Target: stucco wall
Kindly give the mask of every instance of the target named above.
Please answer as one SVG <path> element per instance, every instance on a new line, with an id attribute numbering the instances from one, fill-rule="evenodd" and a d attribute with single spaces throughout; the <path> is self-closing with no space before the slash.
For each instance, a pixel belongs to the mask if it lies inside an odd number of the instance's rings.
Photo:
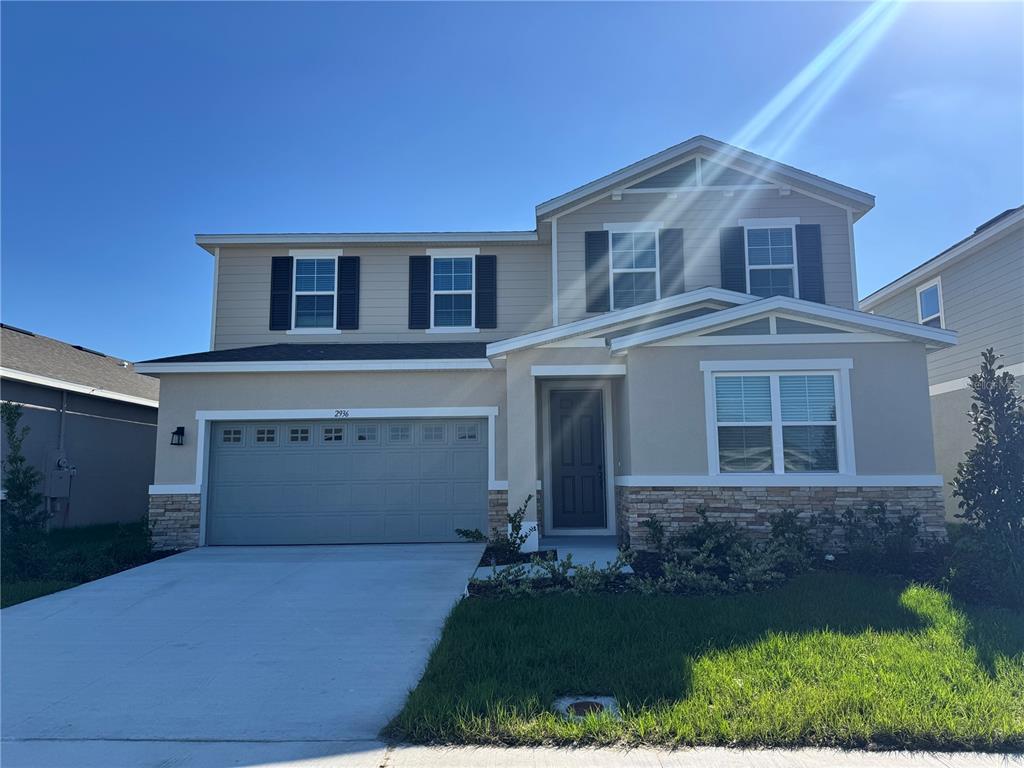
<path id="1" fill-rule="evenodd" d="M 870 343 L 704 347 L 648 347 L 631 350 L 628 357 L 628 396 L 631 475 L 704 475 L 708 470 L 703 375 L 699 363 L 704 360 L 750 360 L 836 358 L 852 358 L 853 366 L 850 376 L 857 474 L 931 474 L 935 473 L 924 345 L 909 343 Z"/>
<path id="2" fill-rule="evenodd" d="M 966 415 L 972 402 L 971 391 L 967 389 L 961 389 L 931 397 L 931 410 L 936 437 L 935 446 L 936 470 L 943 475 L 945 490 L 945 503 L 947 520 L 958 522 L 955 516 L 959 511 L 956 498 L 952 494 L 950 484 L 956 473 L 957 464 L 962 461 L 967 450 L 974 445 L 970 423 Z"/>

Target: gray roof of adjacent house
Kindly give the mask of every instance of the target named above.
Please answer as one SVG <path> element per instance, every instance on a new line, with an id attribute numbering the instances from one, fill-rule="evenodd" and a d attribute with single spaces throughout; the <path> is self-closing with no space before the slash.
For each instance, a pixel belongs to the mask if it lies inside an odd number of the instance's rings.
<path id="1" fill-rule="evenodd" d="M 470 342 L 425 342 L 415 343 L 282 343 L 229 349 L 187 354 L 142 361 L 140 365 L 158 363 L 230 362 L 265 362 L 395 360 L 465 360 L 486 358 L 486 343 Z"/>
<path id="2" fill-rule="evenodd" d="M 153 377 L 136 373 L 132 363 L 81 346 L 68 343 L 0 323 L 0 377 L 108 398 L 156 406 L 159 398 L 159 380 Z"/>

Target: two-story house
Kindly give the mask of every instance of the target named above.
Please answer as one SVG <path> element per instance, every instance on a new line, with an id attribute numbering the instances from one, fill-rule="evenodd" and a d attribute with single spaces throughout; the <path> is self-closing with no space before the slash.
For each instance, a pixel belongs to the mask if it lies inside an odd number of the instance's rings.
<path id="1" fill-rule="evenodd" d="M 150 521 L 158 545 L 454 541 L 457 528 L 502 528 L 507 508 L 524 504 L 542 534 L 618 535 L 642 546 L 647 518 L 659 518 L 671 530 L 695 521 L 698 507 L 763 532 L 773 512 L 787 508 L 818 512 L 884 501 L 895 509 L 917 508 L 930 529 L 942 532 L 942 478 L 935 473 L 926 354 L 955 344 L 954 332 L 857 311 L 853 230 L 855 222 L 874 206 L 873 196 L 700 135 L 536 206 L 536 226 L 532 231 L 201 235 L 195 241 L 213 256 L 215 278 L 210 351 L 147 361 L 136 369 L 161 376 L 156 478 L 151 490 Z"/>
<path id="2" fill-rule="evenodd" d="M 968 378 L 980 369 L 981 353 L 990 346 L 1003 357 L 1000 362 L 1019 379 L 1024 376 L 1024 206 L 1008 210 L 981 225 L 969 236 L 860 301 L 861 310 L 919 323 L 932 327 L 955 329 L 959 335 L 958 346 L 937 351 L 928 358 L 929 379 L 936 465 L 946 484 L 946 514 L 952 521 L 960 509 L 948 486 L 956 474 L 957 465 L 974 442 L 967 415 L 972 401 Z"/>

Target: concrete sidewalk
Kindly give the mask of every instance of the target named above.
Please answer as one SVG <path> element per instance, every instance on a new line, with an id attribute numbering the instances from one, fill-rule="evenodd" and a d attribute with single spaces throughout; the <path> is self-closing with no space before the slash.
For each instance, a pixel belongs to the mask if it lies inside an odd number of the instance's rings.
<path id="1" fill-rule="evenodd" d="M 648 749 L 583 748 L 579 749 L 536 748 L 510 749 L 482 747 L 453 748 L 385 745 L 377 741 L 312 742 L 48 741 L 4 742 L 1 755 L 4 768 L 35 768 L 40 765 L 74 768 L 163 768 L 180 765 L 192 768 L 225 768 L 229 766 L 272 766 L 276 768 L 995 768 L 1024 766 L 1024 757 L 971 753 L 846 752 L 835 750 L 752 750 L 705 748 L 672 751 Z"/>

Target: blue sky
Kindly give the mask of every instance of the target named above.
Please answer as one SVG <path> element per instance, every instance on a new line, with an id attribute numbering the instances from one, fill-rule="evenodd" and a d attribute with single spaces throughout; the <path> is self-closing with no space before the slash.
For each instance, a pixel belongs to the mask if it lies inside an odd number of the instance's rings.
<path id="1" fill-rule="evenodd" d="M 728 141 L 866 7 L 851 3 L 476 4 L 2 4 L 2 20 L 2 321 L 131 359 L 202 350 L 208 347 L 212 259 L 192 243 L 195 232 L 529 229 L 535 204 L 700 132 Z M 1024 202 L 1024 4 L 909 4 L 779 160 L 877 195 L 877 206 L 855 227 L 862 296 L 944 248 L 996 213 Z M 775 146 L 770 132 L 747 147 L 760 152 Z"/>

